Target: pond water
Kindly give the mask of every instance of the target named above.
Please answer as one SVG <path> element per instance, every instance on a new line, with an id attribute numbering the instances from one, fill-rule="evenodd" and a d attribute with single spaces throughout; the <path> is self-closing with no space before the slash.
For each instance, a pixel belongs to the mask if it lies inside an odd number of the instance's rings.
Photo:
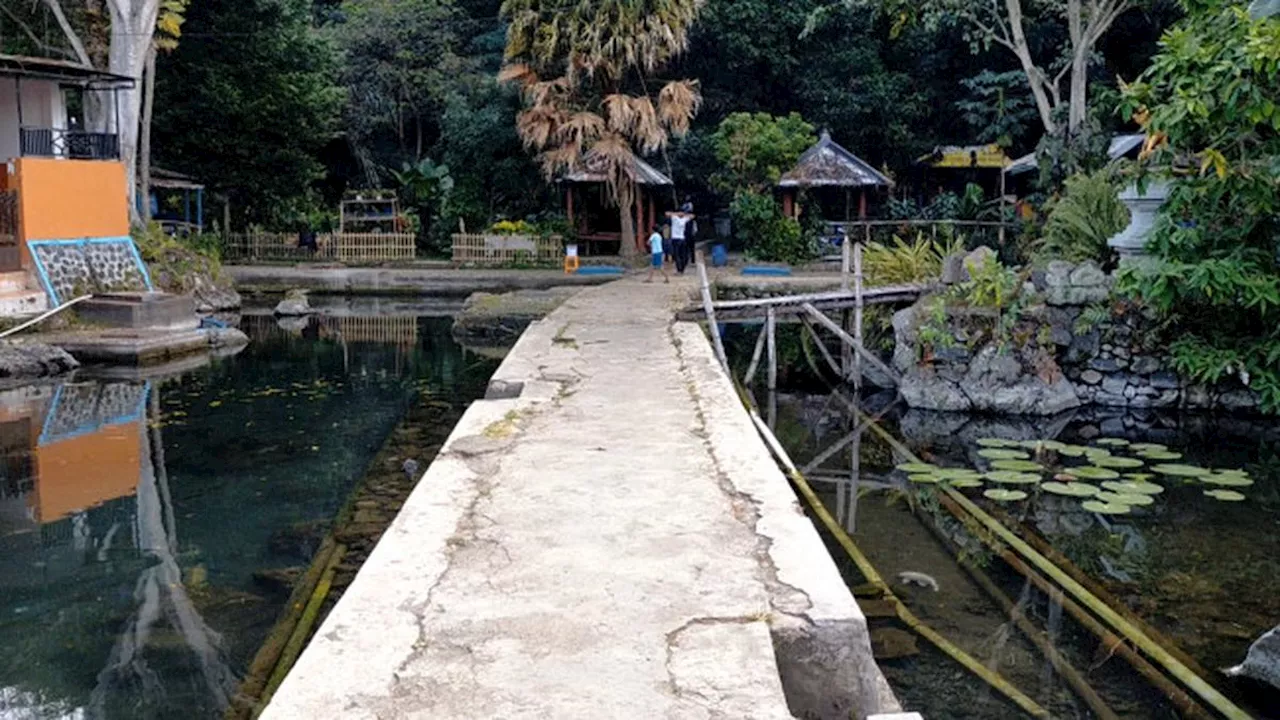
<path id="1" fill-rule="evenodd" d="M 1280 423 L 1205 416 L 1099 414 L 1088 410 L 1052 420 L 998 419 L 908 411 L 883 395 L 855 400 L 863 411 L 883 414 L 881 425 L 927 464 L 989 473 L 995 454 L 1042 465 L 1029 483 L 984 481 L 959 491 L 1012 526 L 1025 538 L 1038 539 L 1057 550 L 1088 579 L 1160 634 L 1220 689 L 1256 717 L 1280 717 L 1280 692 L 1259 683 L 1226 677 L 1219 670 L 1242 662 L 1251 643 L 1280 622 Z M 941 506 L 936 483 L 897 468 L 909 459 L 872 431 L 857 432 L 851 412 L 852 396 L 810 391 L 779 395 L 772 409 L 763 393 L 756 393 L 775 420 L 776 433 L 835 516 L 898 595 L 923 620 L 1060 718 L 1094 717 L 1010 621 L 1008 614 L 969 570 L 974 569 L 1028 615 L 1120 718 L 1171 718 L 1185 716 L 1122 659 L 1077 623 L 1061 604 L 1027 581 Z M 886 676 L 907 708 L 934 718 L 1026 717 L 1007 700 L 891 618 L 872 617 L 873 640 Z M 1141 471 L 1151 497 L 1122 514 L 1091 512 L 1081 498 L 1057 495 L 1040 488 L 1062 473 L 1084 473 L 1100 457 L 1119 474 Z M 1228 486 L 1162 473 L 1171 464 L 1247 471 L 1250 484 L 1227 477 Z M 852 587 L 864 582 L 859 572 L 827 538 Z M 983 495 L 993 489 L 1024 491 L 1027 499 L 996 503 Z M 901 572 L 924 573 L 937 582 L 938 590 L 900 581 Z M 1205 494 L 1221 488 L 1242 493 L 1244 501 L 1225 501 Z M 1125 477 L 1060 479 L 1064 483 L 1125 482 Z M 1060 441 L 1070 456 L 1058 454 L 1056 442 L 1037 449 L 1032 441 Z M 1120 442 L 1158 444 L 1168 449 L 1135 449 Z M 1094 447 L 1086 457 L 1075 457 L 1075 447 Z"/>
<path id="2" fill-rule="evenodd" d="M 220 718 L 223 709 L 287 598 L 254 578 L 257 571 L 305 566 L 325 523 L 333 520 L 385 440 L 413 403 L 432 402 L 462 408 L 481 395 L 497 362 L 466 353 L 452 341 L 448 316 L 348 316 L 278 322 L 269 316 L 245 317 L 241 326 L 254 341 L 239 354 L 167 376 L 113 376 L 87 369 L 66 383 L 29 386 L 0 392 L 0 643 L 0 718 Z M 437 444 L 450 427 L 432 428 Z"/>

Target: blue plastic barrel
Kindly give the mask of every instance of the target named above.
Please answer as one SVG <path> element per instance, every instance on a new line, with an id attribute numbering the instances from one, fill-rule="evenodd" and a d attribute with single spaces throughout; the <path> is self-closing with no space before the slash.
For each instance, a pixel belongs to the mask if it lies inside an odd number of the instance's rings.
<path id="1" fill-rule="evenodd" d="M 724 244 L 717 244 L 712 246 L 712 264 L 716 267 L 725 267 L 728 263 L 728 257 L 727 246 Z"/>

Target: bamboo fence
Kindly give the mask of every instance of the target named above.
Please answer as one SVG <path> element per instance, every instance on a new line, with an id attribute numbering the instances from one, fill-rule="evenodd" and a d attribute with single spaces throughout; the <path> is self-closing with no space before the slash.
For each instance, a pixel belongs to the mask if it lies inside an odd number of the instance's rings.
<path id="1" fill-rule="evenodd" d="M 558 236 L 543 237 L 530 235 L 508 235 L 460 233 L 452 235 L 452 259 L 455 264 L 476 265 L 507 265 L 524 263 L 533 264 L 560 264 L 564 255 L 562 239 Z"/>
<path id="2" fill-rule="evenodd" d="M 224 247 L 224 258 L 228 261 L 318 261 L 369 262 L 414 259 L 416 252 L 416 239 L 412 233 L 329 233 L 316 235 L 316 250 L 298 246 L 298 233 L 252 233 L 228 235 Z"/>

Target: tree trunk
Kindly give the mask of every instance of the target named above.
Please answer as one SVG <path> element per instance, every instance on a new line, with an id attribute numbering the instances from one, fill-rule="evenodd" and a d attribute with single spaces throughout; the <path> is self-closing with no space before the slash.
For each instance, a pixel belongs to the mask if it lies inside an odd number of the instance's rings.
<path id="1" fill-rule="evenodd" d="M 137 176 L 137 158 L 142 98 L 141 85 L 149 49 L 152 47 L 160 0 L 108 0 L 111 13 L 111 42 L 109 52 L 109 70 L 114 73 L 135 79 L 135 87 L 117 91 L 121 159 L 126 169 L 129 208 L 136 208 Z"/>
<path id="2" fill-rule="evenodd" d="M 141 221 L 145 225 L 152 221 L 152 213 L 150 200 L 151 188 L 151 128 L 154 103 L 154 95 L 157 51 L 154 42 L 147 54 L 145 69 L 145 83 L 140 134 L 138 196 L 142 202 L 133 206 L 141 210 Z"/>
<path id="3" fill-rule="evenodd" d="M 634 225 L 634 213 L 633 204 L 629 202 L 618 202 L 621 225 L 621 240 L 619 253 L 622 258 L 633 258 L 637 255 L 636 244 L 637 231 Z"/>
<path id="4" fill-rule="evenodd" d="M 1046 90 L 1046 77 L 1034 61 L 1025 33 L 1021 0 L 1005 0 L 1006 10 L 1010 33 L 1010 48 L 1018 59 L 1025 73 L 1039 114 L 1046 132 L 1053 135 L 1057 130 L 1053 117 L 1055 105 L 1050 99 Z"/>

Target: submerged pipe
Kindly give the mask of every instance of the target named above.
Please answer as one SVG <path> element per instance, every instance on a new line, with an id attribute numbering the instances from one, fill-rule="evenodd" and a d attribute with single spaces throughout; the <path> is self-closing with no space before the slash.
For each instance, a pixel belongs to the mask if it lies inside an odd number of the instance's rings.
<path id="1" fill-rule="evenodd" d="M 1170 674 L 1223 716 L 1232 720 L 1251 720 L 1251 716 L 1144 633 L 1103 602 L 1015 534 L 982 510 L 962 494 L 949 487 L 941 487 L 941 496 L 950 498 L 972 518 L 1028 562 L 1049 577 L 1165 669 Z M 869 427 L 905 456 L 917 462 L 921 461 L 913 452 L 878 424 L 871 421 Z M 865 414 L 858 411 L 859 419 L 866 419 Z"/>
<path id="2" fill-rule="evenodd" d="M 1048 711 L 1018 689 L 1005 678 L 982 664 L 917 618 L 895 595 L 867 558 L 863 555 L 849 536 L 826 508 L 767 426 L 755 410 L 747 407 L 750 417 L 776 458 L 781 462 L 790 478 L 815 514 L 846 552 L 869 584 L 873 585 L 894 608 L 899 619 L 911 629 L 1001 693 L 1032 717 L 1039 718 L 1051 718 Z"/>

